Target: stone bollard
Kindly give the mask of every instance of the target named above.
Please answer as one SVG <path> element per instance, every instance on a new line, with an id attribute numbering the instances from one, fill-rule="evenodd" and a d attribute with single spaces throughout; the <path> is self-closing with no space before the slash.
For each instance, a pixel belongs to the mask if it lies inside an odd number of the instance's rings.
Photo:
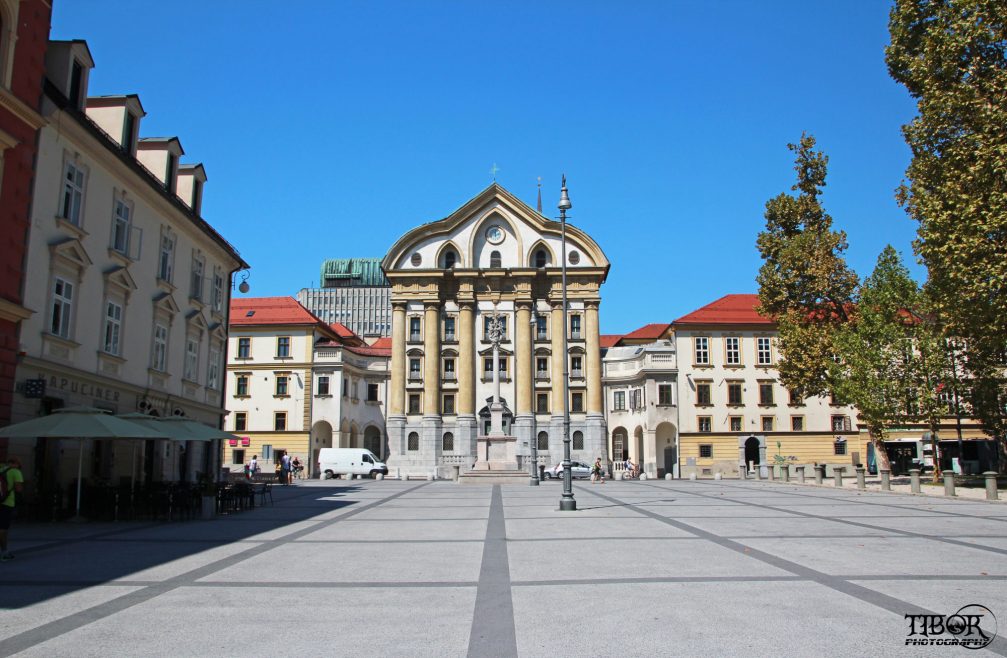
<path id="1" fill-rule="evenodd" d="M 376 475 L 376 479 L 379 480 L 379 481 L 384 479 L 385 477 L 386 476 L 382 473 L 377 473 Z"/>
<path id="2" fill-rule="evenodd" d="M 911 469 L 909 470 L 911 482 L 911 493 L 917 494 L 921 493 L 920 482 L 920 469 Z"/>
<path id="3" fill-rule="evenodd" d="M 784 482 L 790 482 L 789 465 L 783 465 L 779 468 L 781 468 L 781 472 L 782 478 Z"/>
<path id="4" fill-rule="evenodd" d="M 745 464 L 739 464 L 738 467 L 739 479 L 743 480 L 747 479 L 748 470 Z"/>
<path id="5" fill-rule="evenodd" d="M 760 480 L 762 479 L 761 468 L 757 465 L 754 470 L 755 478 L 756 480 Z"/>
<path id="6" fill-rule="evenodd" d="M 834 482 L 836 487 L 841 488 L 843 480 L 843 468 L 834 468 Z"/>
<path id="7" fill-rule="evenodd" d="M 696 473 L 691 473 L 689 477 L 689 478 L 691 481 L 695 481 L 697 480 L 697 476 Z"/>
<path id="8" fill-rule="evenodd" d="M 617 471 L 615 474 L 615 480 L 620 481 L 624 480 L 625 475 L 623 471 Z"/>
<path id="9" fill-rule="evenodd" d="M 434 481 L 435 477 L 434 473 L 432 472 L 427 475 L 427 481 Z"/>
<path id="10" fill-rule="evenodd" d="M 642 481 L 646 481 L 648 478 L 647 474 L 645 472 L 641 472 L 639 476 L 639 480 Z"/>
<path id="11" fill-rule="evenodd" d="M 798 479 L 798 483 L 805 483 L 806 477 L 806 465 L 801 465 L 795 467 L 797 471 Z"/>
<path id="12" fill-rule="evenodd" d="M 665 480 L 668 481 L 672 480 L 673 478 L 671 473 L 666 473 L 664 477 Z"/>
<path id="13" fill-rule="evenodd" d="M 460 465 L 453 465 L 453 481 L 457 483 L 460 481 Z"/>
<path id="14" fill-rule="evenodd" d="M 825 465 L 815 465 L 814 467 L 815 481 L 817 485 L 822 485 L 824 480 L 825 472 Z"/>
<path id="15" fill-rule="evenodd" d="M 955 476 L 953 472 L 950 473 L 946 472 L 943 475 L 945 495 L 952 497 L 956 496 L 955 485 Z"/>
<path id="16" fill-rule="evenodd" d="M 722 474 L 719 472 L 714 475 L 714 479 L 715 481 L 719 481 L 722 480 Z"/>
<path id="17" fill-rule="evenodd" d="M 986 490 L 986 496 L 987 500 L 998 500 L 998 488 L 997 477 L 998 473 L 995 471 L 987 471 L 983 473 L 985 478 Z"/>
<path id="18" fill-rule="evenodd" d="M 881 483 L 881 489 L 884 491 L 891 491 L 890 474 L 890 469 L 880 469 Z"/>
<path id="19" fill-rule="evenodd" d="M 775 474 L 776 466 L 770 466 L 768 469 L 768 480 L 772 481 L 773 480 L 775 479 Z"/>
<path id="20" fill-rule="evenodd" d="M 866 483 L 865 479 L 866 473 L 866 468 L 862 466 L 858 466 L 855 470 L 856 470 L 856 476 L 857 488 L 860 490 L 866 490 Z"/>

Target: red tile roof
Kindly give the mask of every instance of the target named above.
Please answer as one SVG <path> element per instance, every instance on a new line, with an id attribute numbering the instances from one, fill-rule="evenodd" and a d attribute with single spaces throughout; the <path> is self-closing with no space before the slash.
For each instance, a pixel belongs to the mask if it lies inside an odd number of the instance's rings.
<path id="1" fill-rule="evenodd" d="M 624 339 L 657 339 L 661 338 L 670 326 L 670 323 L 652 323 L 643 326 L 621 337 Z"/>
<path id="2" fill-rule="evenodd" d="M 758 295 L 754 294 L 728 294 L 713 302 L 674 321 L 673 325 L 743 324 L 757 324 L 768 325 L 775 324 L 772 320 L 757 313 L 756 309 L 759 304 Z"/>
<path id="3" fill-rule="evenodd" d="M 391 349 L 393 344 L 391 337 L 379 337 L 371 346 L 372 348 L 387 349 Z"/>
<path id="4" fill-rule="evenodd" d="M 622 335 L 601 334 L 600 337 L 600 348 L 607 348 L 614 347 L 622 337 Z"/>
<path id="5" fill-rule="evenodd" d="M 341 323 L 331 323 L 328 326 L 339 338 L 345 345 L 360 346 L 366 346 L 365 342 L 351 330 Z"/>
<path id="6" fill-rule="evenodd" d="M 391 348 L 377 348 L 373 346 L 344 346 L 345 349 L 355 354 L 366 356 L 387 357 L 391 357 Z"/>
<path id="7" fill-rule="evenodd" d="M 258 298 L 232 298 L 230 306 L 230 326 L 277 325 L 304 325 L 323 324 L 320 319 L 315 316 L 292 297 L 260 297 Z"/>

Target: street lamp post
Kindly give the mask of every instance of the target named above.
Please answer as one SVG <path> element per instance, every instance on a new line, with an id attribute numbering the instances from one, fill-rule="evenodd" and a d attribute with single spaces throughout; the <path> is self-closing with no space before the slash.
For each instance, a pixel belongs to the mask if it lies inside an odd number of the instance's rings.
<path id="1" fill-rule="evenodd" d="M 567 263 L 566 242 L 566 211 L 573 207 L 568 195 L 564 173 L 562 179 L 561 196 L 558 206 L 560 211 L 561 231 L 562 309 L 562 321 L 563 325 L 560 329 L 562 334 L 563 380 L 563 441 L 564 449 L 563 472 L 563 490 L 560 502 L 560 511 L 576 511 L 577 508 L 572 489 L 571 451 L 569 397 L 568 315 L 566 261 Z"/>
<path id="2" fill-rule="evenodd" d="M 533 420 L 530 440 L 530 473 L 529 486 L 540 486 L 538 467 L 537 438 L 535 431 L 535 426 Z M 530 385 L 532 389 L 532 403 L 534 406 L 535 400 L 535 385 L 536 366 L 534 342 L 535 331 L 537 324 L 537 313 L 534 300 L 532 304 L 530 324 L 532 334 L 531 347 L 531 380 Z"/>

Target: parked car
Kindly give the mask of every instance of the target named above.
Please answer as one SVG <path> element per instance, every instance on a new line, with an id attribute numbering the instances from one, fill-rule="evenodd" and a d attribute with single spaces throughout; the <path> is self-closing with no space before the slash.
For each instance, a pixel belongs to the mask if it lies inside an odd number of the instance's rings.
<path id="1" fill-rule="evenodd" d="M 584 462 L 576 461 L 571 461 L 571 474 L 573 479 L 582 478 L 589 478 L 591 473 L 591 465 Z M 563 464 L 559 463 L 550 469 L 545 470 L 546 479 L 563 478 Z"/>

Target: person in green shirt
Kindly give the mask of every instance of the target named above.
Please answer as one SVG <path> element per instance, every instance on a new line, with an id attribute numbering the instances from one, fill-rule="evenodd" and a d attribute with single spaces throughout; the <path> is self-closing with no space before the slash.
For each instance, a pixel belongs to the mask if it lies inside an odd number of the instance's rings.
<path id="1" fill-rule="evenodd" d="M 6 479 L 7 496 L 0 503 L 0 562 L 12 560 L 14 556 L 8 549 L 8 534 L 14 515 L 17 494 L 22 493 L 24 480 L 21 468 L 21 463 L 18 457 L 10 456 L 7 461 L 7 466 L 0 471 L 0 476 Z"/>

